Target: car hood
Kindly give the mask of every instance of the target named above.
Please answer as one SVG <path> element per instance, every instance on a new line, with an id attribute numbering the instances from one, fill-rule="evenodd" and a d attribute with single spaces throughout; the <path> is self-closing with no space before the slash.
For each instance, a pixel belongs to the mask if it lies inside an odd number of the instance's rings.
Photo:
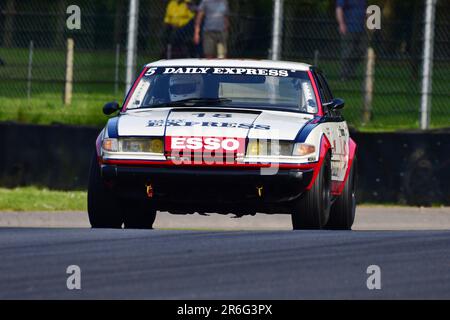
<path id="1" fill-rule="evenodd" d="M 308 121 L 312 119 L 313 115 L 290 112 L 266 110 L 242 110 L 217 108 L 211 109 L 194 108 L 192 109 L 172 108 L 129 111 L 120 116 L 117 123 L 118 136 L 187 136 L 191 137 L 202 136 L 217 137 L 254 138 L 288 140 L 294 140 L 298 133 Z"/>

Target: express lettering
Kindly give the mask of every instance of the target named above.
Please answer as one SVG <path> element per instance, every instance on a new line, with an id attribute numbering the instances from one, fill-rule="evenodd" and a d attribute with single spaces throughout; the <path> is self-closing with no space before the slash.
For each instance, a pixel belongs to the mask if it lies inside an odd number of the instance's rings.
<path id="1" fill-rule="evenodd" d="M 243 123 L 214 122 L 197 122 L 181 120 L 173 119 L 166 122 L 163 120 L 149 120 L 146 127 L 160 127 L 164 126 L 171 127 L 192 127 L 199 126 L 203 127 L 232 128 L 245 129 L 266 130 L 270 130 L 270 125 L 251 124 Z"/>

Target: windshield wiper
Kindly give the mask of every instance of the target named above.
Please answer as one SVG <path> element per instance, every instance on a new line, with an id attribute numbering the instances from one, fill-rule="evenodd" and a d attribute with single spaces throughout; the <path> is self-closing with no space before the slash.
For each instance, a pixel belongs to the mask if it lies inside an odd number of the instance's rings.
<path id="1" fill-rule="evenodd" d="M 150 105 L 146 105 L 139 108 L 155 108 L 176 107 L 186 106 L 190 107 L 204 105 L 211 105 L 218 104 L 231 103 L 232 101 L 231 99 L 223 98 L 189 98 L 191 99 L 186 99 L 175 101 L 165 103 Z"/>

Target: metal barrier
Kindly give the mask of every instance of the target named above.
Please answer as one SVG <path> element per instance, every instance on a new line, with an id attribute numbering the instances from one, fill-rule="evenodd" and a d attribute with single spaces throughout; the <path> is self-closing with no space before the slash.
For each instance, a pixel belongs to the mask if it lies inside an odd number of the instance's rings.
<path id="1" fill-rule="evenodd" d="M 358 201 L 366 203 L 394 203 L 416 205 L 450 204 L 450 186 L 448 182 L 450 178 L 450 130 L 440 132 L 380 133 L 369 133 L 353 132 L 352 136 L 358 144 Z M 96 137 L 100 130 L 92 127 L 22 125 L 10 123 L 0 123 L 0 148 L 3 152 L 0 158 L 0 186 L 9 187 L 36 185 L 56 189 L 68 190 L 75 189 L 86 189 L 90 162 L 94 149 Z"/>

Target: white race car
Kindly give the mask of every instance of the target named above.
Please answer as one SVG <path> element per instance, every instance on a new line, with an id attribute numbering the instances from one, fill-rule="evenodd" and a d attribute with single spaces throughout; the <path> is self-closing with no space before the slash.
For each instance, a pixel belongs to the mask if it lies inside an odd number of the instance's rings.
<path id="1" fill-rule="evenodd" d="M 300 63 L 275 61 L 182 59 L 158 61 L 145 66 L 126 97 L 122 106 L 115 102 L 104 105 L 104 113 L 110 115 L 119 110 L 118 115 L 110 119 L 98 137 L 91 166 L 88 195 L 88 209 L 91 225 L 95 228 L 152 228 L 157 211 L 167 211 L 174 214 L 211 213 L 245 215 L 283 213 L 291 214 L 293 229 L 351 229 L 355 215 L 356 145 L 350 137 L 347 125 L 341 114 L 344 104 L 343 100 L 334 98 L 322 73 L 312 66 Z"/>

